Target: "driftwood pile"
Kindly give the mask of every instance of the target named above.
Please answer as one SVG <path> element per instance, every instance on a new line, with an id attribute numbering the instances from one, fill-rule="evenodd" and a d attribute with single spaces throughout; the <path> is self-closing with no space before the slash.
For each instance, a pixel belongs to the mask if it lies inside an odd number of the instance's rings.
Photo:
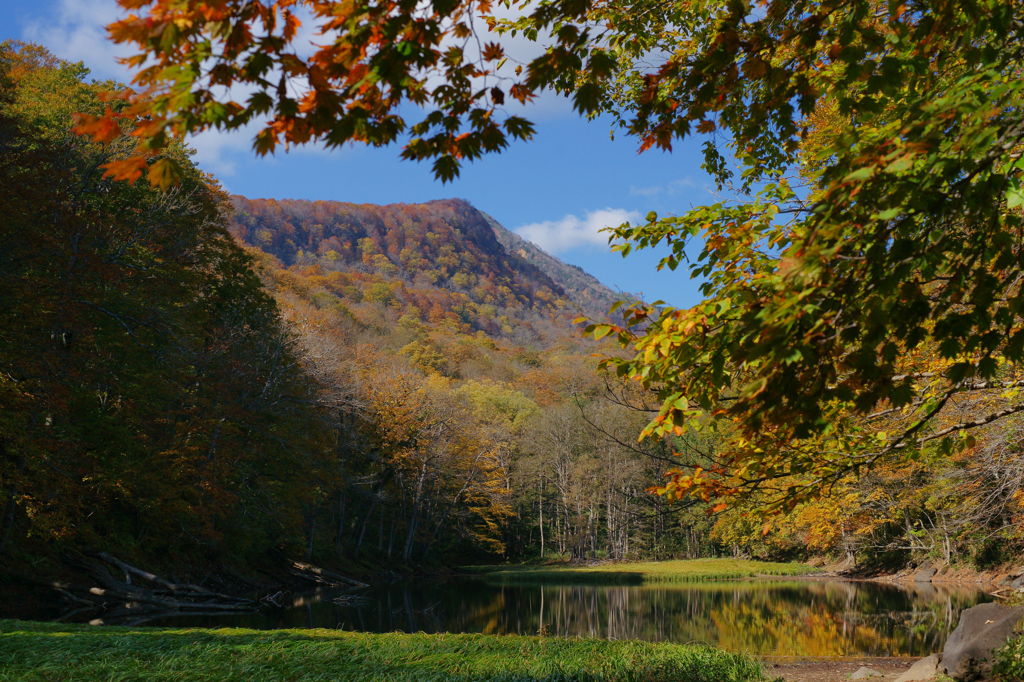
<path id="1" fill-rule="evenodd" d="M 97 614 L 90 622 L 94 624 L 115 623 L 135 626 L 155 619 L 178 615 L 200 616 L 255 612 L 259 605 L 255 600 L 212 591 L 197 585 L 175 582 L 129 564 L 107 553 L 100 553 L 90 557 L 78 557 L 74 562 L 87 571 L 97 584 L 89 587 L 55 584 L 54 586 L 75 608 L 63 616 L 63 620 Z"/>
<path id="2" fill-rule="evenodd" d="M 94 583 L 90 586 L 59 584 L 52 585 L 71 605 L 71 609 L 60 620 L 80 620 L 91 617 L 90 623 L 136 625 L 154 620 L 175 616 L 218 616 L 256 612 L 261 608 L 288 608 L 293 594 L 283 589 L 254 599 L 217 592 L 194 584 L 176 582 L 132 565 L 108 553 L 93 554 L 68 560 L 89 575 Z M 353 591 L 368 588 L 367 584 L 335 572 L 303 562 L 292 561 L 287 564 L 287 572 L 293 577 L 320 587 Z M 362 601 L 354 595 L 339 595 L 333 599 L 338 603 L 357 603 Z"/>

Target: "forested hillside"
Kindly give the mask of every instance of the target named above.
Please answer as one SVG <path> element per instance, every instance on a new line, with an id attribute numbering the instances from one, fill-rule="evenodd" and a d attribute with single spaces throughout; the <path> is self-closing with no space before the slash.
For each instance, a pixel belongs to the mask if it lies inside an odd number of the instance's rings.
<path id="1" fill-rule="evenodd" d="M 579 315 L 600 318 L 616 296 L 588 275 L 551 257 L 461 200 L 386 206 L 230 197 L 192 164 L 184 146 L 168 148 L 182 174 L 170 190 L 106 179 L 102 167 L 129 154 L 133 144 L 115 129 L 106 145 L 73 134 L 73 113 L 103 109 L 99 93 L 117 84 L 90 82 L 83 67 L 57 60 L 40 47 L 7 44 L 0 51 L 0 211 L 0 441 L 0 554 L 8 586 L 81 575 L 101 551 L 194 580 L 226 575 L 264 581 L 295 558 L 363 573 L 510 559 L 668 558 L 730 554 L 772 558 L 826 556 L 895 566 L 928 558 L 965 559 L 980 567 L 1013 560 L 1024 546 L 1018 418 L 979 426 L 964 447 L 926 450 L 909 460 L 881 462 L 869 472 L 841 476 L 819 494 L 772 507 L 756 494 L 730 506 L 704 495 L 678 500 L 650 494 L 668 468 L 717 475 L 716 454 L 734 434 L 728 429 L 667 429 L 663 438 L 635 439 L 658 410 L 660 395 L 598 368 L 594 355 L 616 354 L 608 339 L 586 339 L 571 321 Z M 985 399 L 999 388 L 980 383 L 970 390 Z M 969 420 L 978 409 L 961 401 L 957 418 Z"/>
<path id="2" fill-rule="evenodd" d="M 3 457 L 0 544 L 7 586 L 95 570 L 94 557 L 104 551 L 150 568 L 193 579 L 233 573 L 252 579 L 300 557 L 333 566 L 392 568 L 555 553 L 578 557 L 665 554 L 685 546 L 693 553 L 709 542 L 668 517 L 670 504 L 645 493 L 669 454 L 660 444 L 637 451 L 632 438 L 645 416 L 606 399 L 624 388 L 596 372 L 592 355 L 601 345 L 583 339 L 570 320 L 581 313 L 596 315 L 613 295 L 592 278 L 521 243 L 463 201 L 392 207 L 230 199 L 176 147 L 171 150 L 184 173 L 171 191 L 103 178 L 103 166 L 127 152 L 127 139 L 98 145 L 72 133 L 73 113 L 101 109 L 98 93 L 113 84 L 89 82 L 86 71 L 33 46 L 5 45 L 0 53 L 3 215 L 0 231 L 0 284 L 6 304 L 0 314 L 0 453 Z M 254 245 L 239 245 L 229 229 Z"/>
<path id="3" fill-rule="evenodd" d="M 590 276 L 547 255 L 464 202 L 456 200 L 386 206 L 233 197 L 232 233 L 255 247 L 265 281 L 297 335 L 308 369 L 319 379 L 324 409 L 336 415 L 338 429 L 363 439 L 346 446 L 349 488 L 321 510 L 324 525 L 335 533 L 315 540 L 327 555 L 348 558 L 381 554 L 408 562 L 442 556 L 531 558 L 547 553 L 574 557 L 656 555 L 681 550 L 696 554 L 712 542 L 670 513 L 670 505 L 645 492 L 672 455 L 661 445 L 638 448 L 633 439 L 645 416 L 620 400 L 628 388 L 597 372 L 592 353 L 610 348 L 584 340 L 570 320 L 579 315 L 602 316 L 616 296 Z M 706 519 L 694 514 L 697 527 L 707 527 Z"/>
<path id="4" fill-rule="evenodd" d="M 346 493 L 360 509 L 350 517 L 325 508 L 331 524 L 347 524 L 355 546 L 335 546 L 339 557 L 378 551 L 391 556 L 408 546 L 407 560 L 428 554 L 446 540 L 430 533 L 420 546 L 408 534 L 432 514 L 440 525 L 452 509 L 428 500 L 418 513 L 416 494 L 445 498 L 469 473 L 447 480 L 458 461 L 434 455 L 418 431 L 431 423 L 435 439 L 446 409 L 459 410 L 451 396 L 470 399 L 478 424 L 450 422 L 447 437 L 468 428 L 480 449 L 493 448 L 489 481 L 482 489 L 490 506 L 460 537 L 502 556 L 527 559 L 549 552 L 574 558 L 699 556 L 723 553 L 772 558 L 821 556 L 890 568 L 930 558 L 948 562 L 960 556 L 980 567 L 1011 560 L 1022 548 L 1019 499 L 1024 475 L 1013 447 L 1019 428 L 1015 421 L 979 431 L 977 444 L 966 452 L 940 452 L 905 464 L 880 466 L 868 475 L 845 477 L 825 495 L 765 515 L 766 494 L 730 507 L 693 498 L 672 503 L 649 493 L 670 467 L 715 469 L 716 452 L 730 431 L 700 431 L 637 444 L 636 435 L 658 407 L 649 392 L 596 371 L 592 353 L 609 353 L 609 347 L 585 343 L 568 322 L 567 309 L 579 309 L 611 293 L 585 281 L 574 288 L 571 269 L 487 219 L 501 246 L 483 228 L 481 214 L 461 201 L 384 207 L 318 202 L 235 200 L 234 233 L 258 245 L 257 229 L 267 244 L 294 243 L 274 252 L 280 259 L 262 257 L 264 278 L 307 351 L 307 364 L 336 395 L 346 395 L 346 414 L 360 419 L 370 439 L 362 448 L 388 453 L 384 460 L 345 456 L 346 462 L 371 462 L 362 483 Z M 565 298 L 494 296 L 495 272 L 511 273 L 518 291 L 564 291 Z M 339 256 L 336 234 L 346 232 L 365 250 Z M 553 276 L 546 280 L 511 257 L 508 250 L 528 258 Z M 413 259 L 439 241 L 448 247 L 440 257 Z M 395 448 L 397 433 L 417 447 Z M 462 263 L 453 273 L 444 269 L 447 262 Z M 379 227 L 384 221 L 403 238 Z"/>
<path id="5" fill-rule="evenodd" d="M 302 511 L 315 500 L 315 483 L 328 477 L 325 444 L 331 441 L 310 398 L 315 386 L 299 362 L 293 338 L 255 272 L 252 259 L 228 234 L 223 217 L 227 198 L 209 178 L 188 164 L 185 149 L 173 149 L 186 171 L 176 189 L 163 193 L 143 183 L 131 185 L 102 179 L 102 165 L 123 152 L 123 146 L 91 144 L 71 132 L 72 113 L 101 108 L 97 93 L 108 85 L 87 83 L 83 67 L 58 61 L 38 47 L 5 45 L 0 52 L 0 181 L 5 190 L 0 197 L 0 291 L 0 459 L 2 463 L 0 547 L 4 570 L 38 578 L 53 574 L 60 562 L 76 563 L 79 552 L 104 549 L 161 565 L 239 564 L 297 545 Z"/>
<path id="6" fill-rule="evenodd" d="M 328 201 L 260 200 L 233 197 L 232 233 L 241 240 L 277 257 L 284 266 L 316 266 L 329 273 L 346 273 L 332 278 L 338 294 L 352 298 L 356 291 L 375 285 L 369 295 L 386 304 L 395 298 L 418 306 L 432 323 L 448 319 L 492 334 L 530 339 L 543 329 L 550 333 L 550 320 L 560 313 L 603 317 L 617 296 L 591 276 L 548 255 L 462 200 L 440 200 L 424 204 L 364 205 Z M 559 321 L 559 334 L 565 331 L 564 321 Z M 520 324 L 509 324 L 512 317 Z"/>

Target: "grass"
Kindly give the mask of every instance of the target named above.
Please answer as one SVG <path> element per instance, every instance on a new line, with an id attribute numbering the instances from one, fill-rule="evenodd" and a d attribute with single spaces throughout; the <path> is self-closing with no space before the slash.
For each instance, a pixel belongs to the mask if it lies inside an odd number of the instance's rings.
<path id="1" fill-rule="evenodd" d="M 1009 639 L 1010 640 L 996 652 L 993 673 L 997 680 L 1008 682 L 1024 679 L 1024 635 Z"/>
<path id="2" fill-rule="evenodd" d="M 105 627 L 0 620 L 0 680 L 239 680 L 454 681 L 527 681 L 676 680 L 682 682 L 739 682 L 765 679 L 759 664 L 750 658 L 704 646 L 646 642 L 468 634 L 372 634 L 319 629 L 300 630 L 188 629 Z"/>
<path id="3" fill-rule="evenodd" d="M 776 576 L 796 576 L 815 572 L 815 568 L 799 563 L 782 563 L 735 559 L 696 559 L 644 562 L 607 563 L 590 566 L 563 565 L 559 566 L 520 565 L 516 566 L 480 566 L 466 567 L 465 571 L 505 583 L 598 584 L 618 585 L 725 580 L 765 575 Z"/>

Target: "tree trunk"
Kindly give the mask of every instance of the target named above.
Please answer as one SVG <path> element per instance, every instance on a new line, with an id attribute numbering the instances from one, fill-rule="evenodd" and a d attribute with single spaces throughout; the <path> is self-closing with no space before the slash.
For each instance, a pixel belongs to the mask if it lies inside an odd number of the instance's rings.
<path id="1" fill-rule="evenodd" d="M 393 552 L 394 542 L 397 532 L 397 515 L 392 514 L 390 530 L 388 537 L 387 551 L 386 554 L 388 559 L 392 558 Z M 382 520 L 383 518 L 383 511 L 382 513 Z"/>
<path id="2" fill-rule="evenodd" d="M 344 539 L 344 526 L 346 518 L 346 499 L 344 493 L 339 491 L 338 496 L 338 514 L 334 544 L 339 553 L 343 553 Z"/>
<path id="3" fill-rule="evenodd" d="M 422 494 L 426 476 L 427 466 L 425 462 L 421 465 L 421 471 L 417 483 L 416 490 L 412 506 L 412 511 L 402 555 L 405 562 L 410 561 L 413 549 L 416 531 L 418 526 L 421 509 Z"/>
<path id="4" fill-rule="evenodd" d="M 543 511 L 544 493 L 544 479 L 541 475 L 539 488 L 540 490 L 538 501 L 539 523 L 538 521 L 540 540 L 540 555 L 542 561 L 545 555 L 545 546 L 544 523 Z"/>
<path id="5" fill-rule="evenodd" d="M 356 543 L 354 553 L 355 556 L 359 556 L 365 535 L 367 526 L 370 518 L 378 502 L 377 496 L 375 494 L 363 518 L 360 528 L 359 534 Z"/>
<path id="6" fill-rule="evenodd" d="M 308 513 L 307 530 L 306 561 L 311 561 L 313 557 L 313 553 L 316 528 L 316 511 L 315 508 Z"/>
<path id="7" fill-rule="evenodd" d="M 0 518 L 0 556 L 4 555 L 7 545 L 13 534 L 16 510 L 16 504 L 15 500 L 17 491 L 13 486 L 9 486 L 6 491 L 3 514 Z"/>

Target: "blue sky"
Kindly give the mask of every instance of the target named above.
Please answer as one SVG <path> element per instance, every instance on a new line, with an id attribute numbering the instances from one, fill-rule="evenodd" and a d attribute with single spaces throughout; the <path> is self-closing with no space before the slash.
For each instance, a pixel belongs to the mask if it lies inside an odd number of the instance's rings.
<path id="1" fill-rule="evenodd" d="M 656 254 L 640 253 L 624 258 L 609 251 L 604 237 L 596 233 L 598 227 L 640 217 L 652 210 L 667 214 L 715 200 L 706 174 L 701 169 L 697 143 L 678 146 L 672 154 L 652 150 L 638 155 L 636 141 L 630 138 L 610 139 L 607 120 L 587 121 L 575 115 L 565 103 L 549 99 L 528 114 L 539 130 L 533 142 L 515 144 L 507 151 L 465 166 L 459 179 L 445 185 L 433 179 L 429 164 L 400 161 L 398 148 L 348 147 L 332 151 L 316 148 L 301 149 L 262 158 L 251 153 L 245 133 L 207 133 L 194 140 L 199 164 L 216 175 L 229 191 L 251 197 L 316 199 L 371 203 L 418 202 L 455 196 L 466 200 L 565 261 L 579 265 L 613 288 L 643 294 L 647 300 L 663 299 L 674 305 L 690 305 L 698 300 L 696 285 L 685 272 L 655 272 Z M 117 49 L 106 41 L 103 26 L 120 14 L 114 0 L 3 0 L 0 4 L 0 38 L 39 42 L 64 59 L 84 62 L 96 76 L 127 80 L 127 72 L 116 63 Z"/>

